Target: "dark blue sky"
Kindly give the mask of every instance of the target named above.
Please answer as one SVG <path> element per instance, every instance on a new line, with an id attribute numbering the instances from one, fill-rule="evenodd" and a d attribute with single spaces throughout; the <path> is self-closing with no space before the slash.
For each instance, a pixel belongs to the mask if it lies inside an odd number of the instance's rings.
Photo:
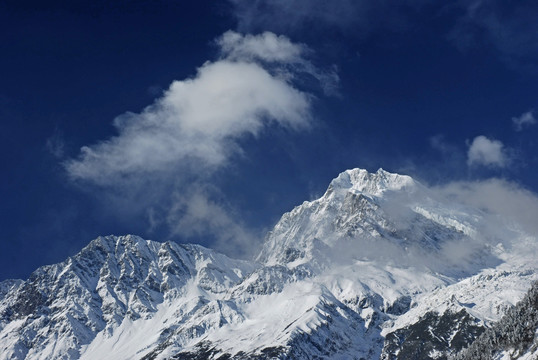
<path id="1" fill-rule="evenodd" d="M 462 1 L 448 7 L 442 2 L 381 2 L 369 0 L 323 2 L 319 0 L 160 1 L 104 1 L 0 2 L 0 100 L 2 177 L 0 181 L 2 241 L 0 255 L 0 279 L 28 276 L 38 266 L 62 261 L 99 235 L 133 233 L 156 240 L 194 241 L 245 257 L 245 243 L 230 238 L 243 236 L 255 244 L 283 213 L 303 201 L 321 195 L 332 178 L 347 168 L 385 169 L 408 174 L 430 184 L 502 177 L 537 193 L 537 141 L 538 74 L 538 3 L 522 1 Z M 172 158 L 157 170 L 143 169 L 117 175 L 96 163 L 91 165 L 107 179 L 74 175 L 70 163 L 89 164 L 79 154 L 82 146 L 92 146 L 118 135 L 113 119 L 127 112 L 139 113 L 160 98 L 174 80 L 198 79 L 197 67 L 237 60 L 217 41 L 230 29 L 243 39 L 269 31 L 305 51 L 288 63 L 256 62 L 274 76 L 281 69 L 297 74 L 286 84 L 308 98 L 307 127 L 284 127 L 285 119 L 269 122 L 253 136 L 250 130 L 218 138 L 226 144 L 226 161 L 218 165 L 200 165 L 191 153 L 186 160 Z M 206 217 L 189 216 L 192 202 L 204 209 Z M 322 90 L 332 76 L 332 91 Z"/>

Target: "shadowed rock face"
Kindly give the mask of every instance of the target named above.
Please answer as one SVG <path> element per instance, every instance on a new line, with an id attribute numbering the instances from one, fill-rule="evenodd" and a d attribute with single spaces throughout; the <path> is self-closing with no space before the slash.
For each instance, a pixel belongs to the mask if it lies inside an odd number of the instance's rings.
<path id="1" fill-rule="evenodd" d="M 482 243 L 474 224 L 481 221 L 481 211 L 441 202 L 425 187 L 408 177 L 381 171 L 372 174 L 356 168 L 339 175 L 320 199 L 304 203 L 283 216 L 268 235 L 256 261 L 235 260 L 200 246 L 150 241 L 132 235 L 101 237 L 93 241 L 78 254 L 61 263 L 40 268 L 26 281 L 12 280 L 0 282 L 0 360 L 15 359 L 225 359 L 444 359 L 471 343 L 483 330 L 485 323 L 499 318 L 524 292 L 536 276 L 538 257 L 531 241 L 523 253 L 516 253 L 518 239 L 512 239 L 510 252 L 502 253 L 495 243 Z"/>
<path id="2" fill-rule="evenodd" d="M 12 307 L 8 309 L 11 315 L 9 320 L 13 320 L 24 317 L 28 315 L 37 313 L 43 306 L 48 301 L 47 296 L 40 291 L 38 287 L 40 285 L 34 284 L 39 279 L 34 279 L 33 283 L 25 283 L 22 287 L 19 292 L 18 297 L 15 303 Z"/>
<path id="3" fill-rule="evenodd" d="M 237 359 L 250 360 L 258 360 L 281 359 L 294 358 L 289 355 L 289 349 L 281 346 L 277 347 L 267 347 L 260 350 L 255 353 L 248 354 L 241 351 L 234 355 L 220 352 L 217 348 L 211 347 L 211 343 L 204 343 L 197 344 L 196 350 L 192 351 L 181 352 L 173 357 L 173 359 L 184 360 L 204 360 L 213 358 L 221 360 Z M 146 357 L 143 359 L 153 359 L 150 357 Z"/>

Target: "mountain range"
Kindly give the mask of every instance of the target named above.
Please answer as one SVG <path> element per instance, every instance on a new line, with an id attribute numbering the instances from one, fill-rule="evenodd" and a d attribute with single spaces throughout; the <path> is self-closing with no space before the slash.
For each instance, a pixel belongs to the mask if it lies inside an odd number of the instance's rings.
<path id="1" fill-rule="evenodd" d="M 538 277 L 538 247 L 536 235 L 494 213 L 464 204 L 409 177 L 380 170 L 374 173 L 353 168 L 342 173 L 331 182 L 325 194 L 318 199 L 305 202 L 284 215 L 267 235 L 258 256 L 251 260 L 238 260 L 199 245 L 151 241 L 132 235 L 99 237 L 75 255 L 58 264 L 40 267 L 26 280 L 6 280 L 0 283 L 0 359 L 367 359 L 425 359 L 472 358 L 472 352 L 483 354 L 478 345 L 495 343 L 496 337 L 526 324 L 526 339 L 502 342 L 486 356 L 502 359 L 538 359 L 535 316 L 536 290 L 524 296 Z"/>

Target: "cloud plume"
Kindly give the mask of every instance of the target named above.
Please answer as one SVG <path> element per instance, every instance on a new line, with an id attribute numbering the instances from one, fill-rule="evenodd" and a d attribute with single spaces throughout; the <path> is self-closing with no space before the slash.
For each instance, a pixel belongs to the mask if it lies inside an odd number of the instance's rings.
<path id="1" fill-rule="evenodd" d="M 213 63 L 207 63 L 199 68 L 195 78 L 182 81 L 174 81 L 162 97 L 138 114 L 128 113 L 116 118 L 114 123 L 119 135 L 91 146 L 82 147 L 79 158 L 68 161 L 65 166 L 72 178 L 88 180 L 105 186 L 131 175 L 165 170 L 180 163 L 196 161 L 198 166 L 211 167 L 222 166 L 233 153 L 240 150 L 234 140 L 248 134 L 257 135 L 271 122 L 294 129 L 308 126 L 310 119 L 310 96 L 296 89 L 286 81 L 272 75 L 256 63 L 239 61 L 221 60 Z"/>

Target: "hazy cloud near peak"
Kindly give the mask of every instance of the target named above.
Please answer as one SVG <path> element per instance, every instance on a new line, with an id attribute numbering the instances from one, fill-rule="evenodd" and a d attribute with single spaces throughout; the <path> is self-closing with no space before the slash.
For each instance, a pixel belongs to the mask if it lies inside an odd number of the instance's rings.
<path id="1" fill-rule="evenodd" d="M 534 193 L 513 182 L 508 181 L 496 178 L 491 178 L 486 180 L 473 182 L 465 181 L 456 181 L 442 186 L 434 187 L 435 191 L 446 199 L 453 201 L 458 204 L 469 206 L 473 208 L 482 210 L 484 214 L 499 219 L 496 221 L 488 221 L 487 226 L 482 229 L 493 237 L 497 236 L 502 237 L 502 231 L 507 231 L 502 222 L 511 224 L 511 227 L 516 230 L 522 230 L 528 234 L 534 236 L 538 233 L 538 224 L 535 222 L 538 217 L 538 196 Z M 499 229 L 492 228 L 493 224 L 499 224 Z"/>
<path id="2" fill-rule="evenodd" d="M 94 184 L 137 207 L 148 216 L 149 227 L 167 223 L 171 234 L 181 234 L 188 236 L 204 231 L 220 239 L 233 242 L 230 238 L 245 239 L 250 232 L 231 217 L 229 207 L 212 198 L 212 193 L 205 191 L 213 173 L 223 168 L 237 155 L 243 153 L 239 141 L 244 136 L 258 136 L 272 124 L 296 131 L 307 129 L 312 122 L 311 105 L 313 96 L 295 86 L 294 72 L 307 72 L 315 76 L 324 73 L 315 67 L 304 57 L 309 50 L 306 46 L 294 43 L 285 37 L 266 32 L 260 35 L 243 35 L 229 31 L 216 41 L 221 48 L 221 59 L 204 63 L 192 78 L 174 81 L 162 97 L 139 113 L 125 113 L 114 120 L 118 135 L 92 145 L 82 147 L 79 157 L 65 161 L 64 165 L 70 178 L 83 184 Z M 185 188 L 193 189 L 192 184 L 198 184 L 196 194 L 186 194 Z M 160 212 L 153 208 L 155 201 L 160 205 Z M 170 202 L 170 193 L 175 194 Z"/>
<path id="3" fill-rule="evenodd" d="M 482 135 L 475 137 L 469 147 L 468 152 L 467 164 L 470 166 L 481 165 L 492 167 L 504 167 L 508 165 L 508 160 L 503 143 L 498 140 L 488 138 Z"/>
<path id="4" fill-rule="evenodd" d="M 514 126 L 516 131 L 522 131 L 524 127 L 530 126 L 536 124 L 537 120 L 534 116 L 534 112 L 535 111 L 531 110 L 529 111 L 524 113 L 518 117 L 513 117 L 512 120 Z"/>

